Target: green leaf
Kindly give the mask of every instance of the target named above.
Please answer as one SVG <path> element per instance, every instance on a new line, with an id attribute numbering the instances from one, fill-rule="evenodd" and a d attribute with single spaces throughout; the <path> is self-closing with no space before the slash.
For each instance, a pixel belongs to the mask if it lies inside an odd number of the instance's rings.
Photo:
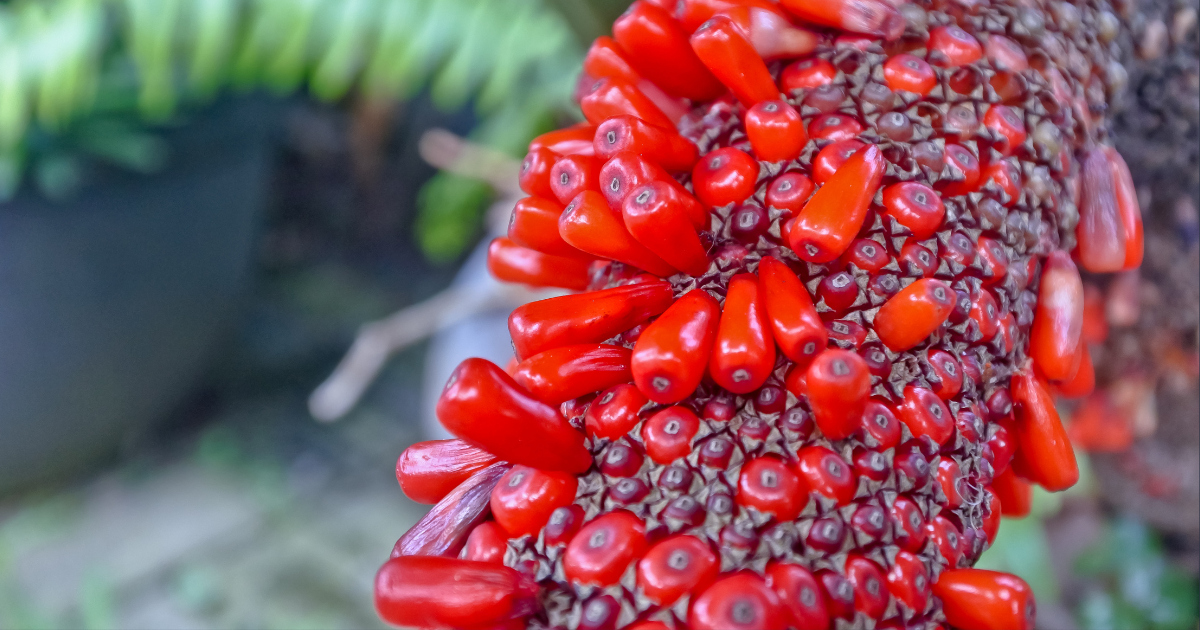
<path id="1" fill-rule="evenodd" d="M 439 263 L 449 262 L 459 257 L 473 241 L 478 231 L 480 219 L 491 196 L 490 187 L 478 181 L 443 172 L 436 175 L 422 187 L 418 197 L 419 212 L 416 227 L 418 243 L 424 253 L 432 260 Z"/>
<path id="2" fill-rule="evenodd" d="M 1079 607 L 1078 618 L 1082 630 L 1145 630 L 1149 626 L 1148 621 L 1137 609 L 1122 600 L 1102 591 L 1092 591 L 1085 596 Z"/>

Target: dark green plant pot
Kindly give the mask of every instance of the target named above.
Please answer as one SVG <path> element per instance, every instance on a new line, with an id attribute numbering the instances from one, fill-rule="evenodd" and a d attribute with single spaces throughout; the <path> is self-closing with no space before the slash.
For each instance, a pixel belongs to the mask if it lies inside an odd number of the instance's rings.
<path id="1" fill-rule="evenodd" d="M 234 318 L 249 278 L 256 231 L 267 186 L 270 105 L 247 100 L 223 105 L 166 134 L 171 157 L 162 172 L 148 176 L 108 169 L 94 170 L 71 201 L 52 203 L 28 189 L 0 207 L 0 492 L 79 471 L 113 454 L 122 442 L 165 415 L 189 392 Z"/>

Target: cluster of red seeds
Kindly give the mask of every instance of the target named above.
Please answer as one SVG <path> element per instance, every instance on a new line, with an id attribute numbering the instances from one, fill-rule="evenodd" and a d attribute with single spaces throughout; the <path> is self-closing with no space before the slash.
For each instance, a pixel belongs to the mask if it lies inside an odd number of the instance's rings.
<path id="1" fill-rule="evenodd" d="M 503 280 L 586 291 L 523 305 L 509 319 L 517 360 L 506 370 L 481 359 L 466 360 L 453 375 L 438 404 L 439 419 L 460 439 L 414 445 L 401 458 L 396 472 L 408 496 L 438 505 L 401 540 L 376 581 L 382 617 L 401 626 L 635 628 L 1030 628 L 1035 608 L 1027 585 L 1012 576 L 969 568 L 995 535 L 1000 515 L 1028 512 L 1031 483 L 1062 491 L 1079 475 L 1050 390 L 1070 394 L 1089 389 L 1092 367 L 1081 338 L 1083 290 L 1076 262 L 1097 273 L 1137 266 L 1141 257 L 1141 222 L 1128 171 L 1118 155 L 1102 144 L 1117 22 L 1102 2 L 799 0 L 639 0 L 589 49 L 577 97 L 588 123 L 541 136 L 530 147 L 508 236 L 492 242 L 488 265 Z"/>

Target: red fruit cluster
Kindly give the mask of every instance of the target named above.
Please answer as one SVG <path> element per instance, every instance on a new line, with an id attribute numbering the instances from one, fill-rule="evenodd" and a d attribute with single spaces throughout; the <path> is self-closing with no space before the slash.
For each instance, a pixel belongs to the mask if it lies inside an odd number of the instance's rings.
<path id="1" fill-rule="evenodd" d="M 479 358 L 465 361 L 447 384 L 436 411 L 457 440 L 413 445 L 401 458 L 396 473 L 408 496 L 437 505 L 399 543 L 378 577 L 376 596 L 381 616 L 398 625 L 479 628 L 911 628 L 916 627 L 1031 628 L 1035 609 L 1028 586 L 1013 576 L 969 568 L 995 536 L 1000 517 L 1028 513 L 1031 483 L 1056 492 L 1074 484 L 1079 472 L 1050 392 L 1083 391 L 1092 371 L 1084 337 L 1084 291 L 1079 269 L 1099 273 L 1137 266 L 1142 256 L 1140 216 L 1126 166 L 1103 142 L 1105 99 L 1116 71 L 1108 40 L 1092 26 L 1114 20 L 1104 0 L 1074 4 L 863 0 L 638 0 L 588 52 L 577 96 L 586 123 L 536 138 L 522 166 L 520 185 L 531 196 L 517 203 L 507 237 L 493 242 L 488 264 L 501 279 L 580 292 L 520 306 L 509 319 L 516 359 L 509 373 Z"/>

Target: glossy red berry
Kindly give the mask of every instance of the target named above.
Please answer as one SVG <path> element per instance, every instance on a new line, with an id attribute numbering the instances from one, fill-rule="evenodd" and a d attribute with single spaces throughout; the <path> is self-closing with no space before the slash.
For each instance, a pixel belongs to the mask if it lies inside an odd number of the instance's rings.
<path id="1" fill-rule="evenodd" d="M 518 245 L 509 239 L 501 237 L 493 240 L 488 249 L 487 266 L 490 273 L 500 280 L 538 287 L 555 287 L 573 290 L 583 290 L 588 286 L 590 279 L 590 261 L 575 257 L 566 257 L 551 255 Z"/>
<path id="2" fill-rule="evenodd" d="M 451 433 L 512 463 L 527 465 L 550 471 L 582 472 L 590 467 L 592 458 L 583 445 L 583 434 L 571 427 L 557 410 L 529 396 L 502 369 L 483 359 L 473 358 L 462 362 L 450 378 L 437 403 L 437 417 Z M 519 435 L 522 439 L 514 440 L 513 435 Z"/>
<path id="3" fill-rule="evenodd" d="M 767 205 L 787 212 L 794 216 L 798 214 L 815 189 L 813 182 L 806 176 L 797 172 L 788 172 L 777 176 L 768 187 L 766 198 Z"/>
<path id="4" fill-rule="evenodd" d="M 817 356 L 808 368 L 806 376 L 807 392 L 816 423 L 826 437 L 833 439 L 842 439 L 851 435 L 862 427 L 863 415 L 870 392 L 870 375 L 865 361 L 854 352 L 836 349 L 830 349 Z"/>
<path id="5" fill-rule="evenodd" d="M 905 20 L 892 5 L 876 0 L 855 1 L 851 0 L 783 0 L 780 4 L 790 12 L 803 20 L 852 32 L 881 37 L 889 40 L 897 38 L 904 32 Z"/>
<path id="6" fill-rule="evenodd" d="M 901 249 L 897 261 L 902 271 L 909 275 L 918 275 L 924 278 L 931 278 L 937 273 L 938 265 L 937 257 L 928 248 L 908 238 Z"/>
<path id="7" fill-rule="evenodd" d="M 489 521 L 480 524 L 473 529 L 467 539 L 463 552 L 463 559 L 480 562 L 503 565 L 509 535 L 495 522 Z"/>
<path id="8" fill-rule="evenodd" d="M 1004 105 L 992 105 L 985 114 L 982 121 L 984 125 L 998 140 L 995 147 L 1003 155 L 1010 155 L 1026 141 L 1026 130 L 1024 122 L 1017 110 Z"/>
<path id="9" fill-rule="evenodd" d="M 818 286 L 817 297 L 837 315 L 841 315 L 854 304 L 859 296 L 859 288 L 853 276 L 847 272 L 839 272 L 827 276 Z"/>
<path id="10" fill-rule="evenodd" d="M 746 153 L 730 146 L 709 153 L 697 163 L 693 170 L 693 184 L 697 198 L 707 206 L 716 207 L 744 201 L 754 192 L 760 168 L 757 160 Z"/>
<path id="11" fill-rule="evenodd" d="M 836 259 L 847 249 L 864 222 L 870 201 L 879 187 L 883 172 L 884 161 L 877 147 L 872 146 L 857 152 L 813 195 L 792 225 L 787 236 L 791 247 L 801 259 L 815 263 L 829 262 Z"/>
<path id="12" fill-rule="evenodd" d="M 555 256 L 581 259 L 591 261 L 593 257 L 567 244 L 561 237 L 558 231 L 558 221 L 565 206 L 555 201 L 539 197 L 526 197 L 516 203 L 511 214 L 508 231 L 508 238 L 517 245 Z"/>
<path id="13" fill-rule="evenodd" d="M 585 417 L 585 426 L 588 434 L 610 439 L 616 439 L 626 434 L 639 420 L 638 413 L 649 401 L 635 386 L 625 383 L 613 387 L 599 394 L 588 407 Z"/>
<path id="14" fill-rule="evenodd" d="M 666 128 L 674 127 L 674 121 L 663 112 L 656 104 L 634 85 L 621 79 L 613 78 L 601 78 L 591 85 L 580 101 L 580 107 L 586 119 L 593 125 L 598 125 L 612 117 L 626 115 L 637 117 L 650 124 Z"/>
<path id="15" fill-rule="evenodd" d="M 896 498 L 890 512 L 892 521 L 895 525 L 894 534 L 895 541 L 904 549 L 914 553 L 918 552 L 923 548 L 928 535 L 925 518 L 917 504 L 907 497 L 901 496 Z"/>
<path id="16" fill-rule="evenodd" d="M 548 350 L 521 361 L 512 376 L 516 382 L 538 400 L 554 405 L 631 380 L 631 374 L 629 368 L 630 352 L 627 348 L 605 344 L 580 344 Z"/>
<path id="17" fill-rule="evenodd" d="M 863 424 L 865 432 L 871 436 L 878 444 L 878 449 L 887 449 L 896 446 L 899 442 L 901 435 L 900 424 L 896 417 L 886 406 L 879 402 L 872 400 L 866 403 L 863 414 Z"/>
<path id="18" fill-rule="evenodd" d="M 759 388 L 770 374 L 775 362 L 775 349 L 763 298 L 756 277 L 750 274 L 740 274 L 730 279 L 718 330 L 710 357 L 709 372 L 714 381 L 726 389 L 737 394 L 744 394 Z"/>
<path id="19" fill-rule="evenodd" d="M 852 554 L 846 560 L 845 571 L 846 577 L 854 589 L 855 609 L 874 620 L 881 620 L 886 610 L 889 597 L 883 572 L 876 563 L 859 554 Z"/>
<path id="20" fill-rule="evenodd" d="M 940 197 L 932 188 L 918 182 L 903 182 L 883 188 L 883 203 L 887 214 L 911 231 L 916 239 L 923 240 L 930 238 L 941 226 L 945 213 L 945 209 Z"/>
<path id="21" fill-rule="evenodd" d="M 855 138 L 863 129 L 862 125 L 852 117 L 841 113 L 830 113 L 817 116 L 809 123 L 808 134 L 815 140 L 843 141 Z"/>
<path id="22" fill-rule="evenodd" d="M 631 64 L 644 76 L 671 95 L 697 100 L 709 100 L 721 94 L 721 86 L 692 50 L 687 35 L 668 12 L 647 2 L 639 1 L 632 4 L 613 24 L 613 37 L 627 54 Z"/>
<path id="23" fill-rule="evenodd" d="M 585 524 L 568 544 L 563 557 L 563 569 L 567 579 L 583 584 L 594 584 L 598 586 L 609 586 L 617 583 L 628 566 L 645 555 L 647 548 L 644 523 L 630 512 L 623 510 L 617 510 L 599 516 Z"/>
<path id="24" fill-rule="evenodd" d="M 850 465 L 845 462 L 840 455 L 823 446 L 806 446 L 797 453 L 797 468 L 804 483 L 810 490 L 834 500 L 840 505 L 845 505 L 853 500 L 857 485 L 857 480 Z"/>
<path id="25" fill-rule="evenodd" d="M 855 614 L 853 585 L 843 576 L 833 570 L 826 569 L 817 571 L 816 576 L 821 584 L 827 609 L 831 617 L 840 618 L 846 620 L 853 618 Z"/>
<path id="26" fill-rule="evenodd" d="M 1141 265 L 1144 256 L 1143 227 L 1137 193 L 1128 166 L 1119 153 L 1111 147 L 1103 147 L 1102 150 L 1109 163 L 1114 183 L 1117 209 L 1123 226 L 1125 258 L 1122 269 L 1128 270 L 1136 268 Z"/>
<path id="27" fill-rule="evenodd" d="M 550 184 L 551 171 L 554 165 L 560 157 L 558 154 L 546 148 L 539 148 L 530 149 L 523 161 L 519 174 L 518 182 L 521 189 L 530 195 L 550 199 L 555 199 L 554 191 Z"/>
<path id="28" fill-rule="evenodd" d="M 543 530 L 544 541 L 547 546 L 564 545 L 569 542 L 580 529 L 585 519 L 585 513 L 582 506 L 572 504 L 560 507 L 554 510 L 550 515 L 546 525 Z"/>
<path id="29" fill-rule="evenodd" d="M 643 455 L 632 446 L 624 441 L 617 441 L 607 446 L 599 458 L 599 467 L 601 472 L 610 477 L 632 477 L 640 470 L 644 461 Z"/>
<path id="30" fill-rule="evenodd" d="M 928 356 L 928 362 L 937 380 L 931 383 L 934 393 L 943 400 L 949 400 L 956 397 L 962 389 L 963 381 L 963 369 L 954 356 L 943 350 L 938 349 L 930 352 Z"/>
<path id="31" fill-rule="evenodd" d="M 1017 448 L 1013 464 L 1023 476 L 1051 491 L 1062 491 L 1078 482 L 1079 472 L 1073 449 L 1049 393 L 1036 375 L 1026 372 L 1019 372 L 1012 380 Z"/>
<path id="32" fill-rule="evenodd" d="M 655 544 L 637 564 L 637 585 L 648 598 L 662 606 L 670 606 L 685 594 L 701 592 L 718 577 L 720 566 L 717 556 L 705 542 L 693 536 L 679 535 L 670 537 Z"/>
<path id="33" fill-rule="evenodd" d="M 977 250 L 980 264 L 983 269 L 983 279 L 985 284 L 989 286 L 1001 282 L 1007 274 L 1009 265 L 1009 258 L 1004 245 L 998 240 L 987 237 L 980 237 L 978 241 Z"/>
<path id="34" fill-rule="evenodd" d="M 950 68 L 970 64 L 982 58 L 983 54 L 982 47 L 976 38 L 955 25 L 934 27 L 930 32 L 928 43 L 930 61 L 933 65 Z"/>
<path id="35" fill-rule="evenodd" d="M 944 457 L 938 462 L 937 478 L 947 502 L 948 507 L 952 509 L 960 507 L 963 503 L 963 497 L 961 492 L 963 480 L 962 472 L 958 464 L 949 458 Z"/>
<path id="36" fill-rule="evenodd" d="M 928 569 L 920 558 L 907 551 L 901 551 L 897 554 L 887 575 L 888 588 L 891 594 L 902 604 L 910 610 L 918 612 L 924 611 L 928 602 L 931 587 Z"/>
<path id="37" fill-rule="evenodd" d="M 779 91 L 766 65 L 747 37 L 747 33 L 727 16 L 718 15 L 702 24 L 690 38 L 691 47 L 710 72 L 736 96 L 743 105 L 750 108 L 758 102 L 779 98 Z"/>
<path id="38" fill-rule="evenodd" d="M 963 554 L 963 541 L 962 534 L 952 522 L 944 516 L 938 515 L 928 522 L 927 528 L 929 538 L 933 540 L 948 567 L 952 569 L 956 567 Z"/>
<path id="39" fill-rule="evenodd" d="M 895 352 L 915 347 L 926 339 L 946 322 L 954 308 L 956 296 L 949 286 L 940 280 L 922 279 L 914 282 L 887 301 L 875 315 L 874 326 L 881 341 Z"/>
<path id="40" fill-rule="evenodd" d="M 1039 296 L 1030 333 L 1029 354 L 1040 371 L 1048 378 L 1055 380 L 1066 380 L 1078 369 L 1079 356 L 1077 352 L 1082 333 L 1084 297 L 1082 281 L 1077 268 L 1065 252 L 1054 252 L 1045 260 L 1039 292 Z"/>
<path id="41" fill-rule="evenodd" d="M 756 156 L 761 160 L 772 162 L 792 160 L 798 157 L 808 140 L 804 123 L 797 111 L 785 101 L 776 99 L 759 102 L 747 110 L 744 121 L 747 134 Z"/>
<path id="42" fill-rule="evenodd" d="M 599 193 L 588 190 L 581 193 L 568 204 L 559 221 L 559 232 L 564 240 L 576 248 L 599 257 L 623 262 L 661 277 L 668 277 L 676 273 L 675 269 L 639 242 L 631 235 L 618 214 L 613 212 Z"/>
<path id="43" fill-rule="evenodd" d="M 539 532 L 546 524 L 551 514 L 557 509 L 571 503 L 575 498 L 577 481 L 574 475 L 551 471 L 545 471 L 518 465 L 507 472 L 492 491 L 490 504 L 493 516 L 510 537 L 515 538 Z"/>
<path id="44" fill-rule="evenodd" d="M 585 294 L 562 296 L 528 303 L 515 309 L 509 318 L 508 326 L 518 358 L 524 358 L 553 348 L 576 344 L 602 342 L 663 312 L 673 303 L 673 294 L 669 284 L 662 282 L 649 282 L 611 288 Z"/>
<path id="45" fill-rule="evenodd" d="M 956 627 L 975 628 L 982 630 L 1032 630 L 1035 620 L 1035 605 L 1032 590 L 1026 582 L 1011 574 L 979 569 L 956 569 L 942 572 L 933 588 L 933 592 L 943 603 L 943 609 L 949 623 Z"/>
<path id="46" fill-rule="evenodd" d="M 1032 486 L 1028 481 L 1018 476 L 1010 467 L 993 479 L 991 486 L 992 491 L 1000 501 L 1002 517 L 1021 518 L 1029 515 L 1032 507 Z"/>
<path id="47" fill-rule="evenodd" d="M 820 586 L 812 573 L 800 565 L 782 562 L 773 562 L 767 565 L 765 572 L 767 583 L 777 596 L 789 615 L 791 625 L 799 628 L 828 629 L 830 621 Z"/>
<path id="48" fill-rule="evenodd" d="M 550 186 L 556 199 L 563 204 L 567 204 L 577 195 L 586 190 L 599 191 L 598 181 L 599 173 L 603 161 L 593 156 L 583 155 L 572 155 L 563 157 L 556 161 L 550 172 Z"/>
<path id="49" fill-rule="evenodd" d="M 813 57 L 799 60 L 788 65 L 781 74 L 780 83 L 783 92 L 790 94 L 799 89 L 812 88 L 830 84 L 836 79 L 837 71 L 833 64 L 823 59 Z"/>
<path id="50" fill-rule="evenodd" d="M 947 144 L 944 151 L 945 161 L 953 170 L 955 177 L 942 179 L 935 185 L 945 197 L 964 195 L 976 191 L 981 183 L 981 169 L 979 160 L 969 149 L 957 144 Z"/>
<path id="51" fill-rule="evenodd" d="M 871 239 L 856 239 L 841 259 L 848 264 L 852 264 L 860 270 L 875 273 L 880 271 L 889 263 L 891 259 L 884 245 Z"/>
<path id="52" fill-rule="evenodd" d="M 933 69 L 923 60 L 908 53 L 903 53 L 890 57 L 884 65 L 884 77 L 888 87 L 893 91 L 906 91 L 925 96 L 937 85 L 937 77 Z"/>
<path id="53" fill-rule="evenodd" d="M 783 263 L 768 255 L 759 262 L 758 277 L 763 301 L 773 337 L 783 354 L 800 365 L 805 365 L 826 348 L 827 333 L 807 291 L 796 275 Z"/>
<path id="54" fill-rule="evenodd" d="M 625 226 L 633 237 L 647 249 L 673 267 L 694 276 L 702 275 L 710 266 L 706 249 L 695 229 L 693 221 L 673 188 L 663 181 L 646 184 L 632 190 L 622 205 L 622 215 Z"/>
<path id="55" fill-rule="evenodd" d="M 644 330 L 633 349 L 631 364 L 634 381 L 643 394 L 655 402 L 669 404 L 682 400 L 692 393 L 704 375 L 716 336 L 720 317 L 720 305 L 702 289 L 695 289 L 677 300 L 667 311 Z"/>
<path id="56" fill-rule="evenodd" d="M 591 142 L 595 132 L 595 127 L 585 123 L 561 129 L 547 132 L 536 137 L 529 143 L 529 151 L 540 149 L 547 149 L 559 155 L 593 155 L 594 151 Z"/>
<path id="57" fill-rule="evenodd" d="M 861 477 L 866 477 L 875 481 L 886 481 L 892 469 L 886 458 L 880 451 L 867 449 L 862 447 L 856 447 L 853 452 L 853 465 L 855 474 Z"/>
<path id="58" fill-rule="evenodd" d="M 628 151 L 669 171 L 685 171 L 690 170 L 698 158 L 698 153 L 695 145 L 672 130 L 654 126 L 632 116 L 619 116 L 606 120 L 595 128 L 594 148 L 596 156 L 606 161 L 621 152 Z"/>
<path id="59" fill-rule="evenodd" d="M 657 412 L 643 423 L 641 434 L 647 454 L 658 464 L 669 464 L 689 454 L 692 449 L 691 442 L 699 430 L 699 420 L 693 412 L 683 406 L 672 406 Z"/>
<path id="60" fill-rule="evenodd" d="M 477 472 L 497 462 L 497 457 L 460 439 L 419 442 L 408 447 L 398 459 L 396 466 L 396 477 L 405 495 L 418 503 L 435 504 Z"/>
<path id="61" fill-rule="evenodd" d="M 779 522 L 793 521 L 808 502 L 808 497 L 800 478 L 783 461 L 771 456 L 753 458 L 744 464 L 739 475 L 737 495 L 737 504 L 754 508 L 761 512 L 774 515 Z"/>
<path id="62" fill-rule="evenodd" d="M 716 582 L 704 591 L 692 602 L 688 616 L 688 626 L 696 630 L 783 630 L 787 625 L 784 607 L 775 594 L 761 578 L 751 573 L 735 573 Z"/>
<path id="63" fill-rule="evenodd" d="M 480 627 L 495 626 L 524 618 L 537 610 L 537 583 L 530 577 L 503 565 L 435 556 L 407 556 L 394 558 L 386 562 L 375 577 L 375 609 L 383 620 L 392 624 L 409 627 Z"/>
<path id="64" fill-rule="evenodd" d="M 867 145 L 856 139 L 839 140 L 827 145 L 819 151 L 813 162 L 812 176 L 819 185 L 828 182 L 835 172 L 839 169 L 858 151 Z"/>
<path id="65" fill-rule="evenodd" d="M 954 419 L 946 405 L 932 390 L 910 384 L 905 390 L 903 399 L 898 408 L 899 418 L 915 436 L 927 436 L 939 445 L 946 443 L 952 436 L 955 428 Z"/>

